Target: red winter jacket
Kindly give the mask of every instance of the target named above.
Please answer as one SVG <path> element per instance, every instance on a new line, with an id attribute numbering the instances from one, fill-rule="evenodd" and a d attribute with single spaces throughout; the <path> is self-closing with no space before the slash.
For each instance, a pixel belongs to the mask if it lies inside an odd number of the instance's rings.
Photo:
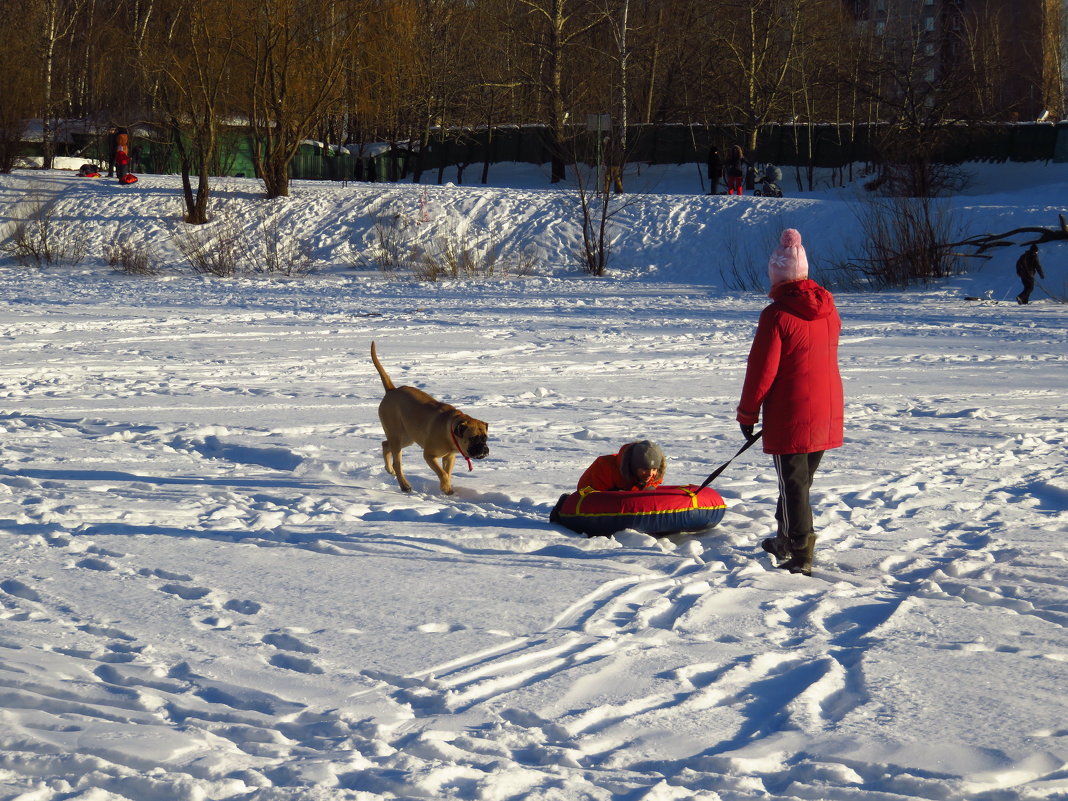
<path id="1" fill-rule="evenodd" d="M 749 357 L 743 388 L 737 411 L 737 422 L 750 425 L 756 424 L 763 408 L 764 453 L 775 454 L 809 453 L 839 447 L 843 444 L 844 401 L 842 384 L 838 368 L 837 351 L 841 322 L 831 293 L 813 281 L 806 279 L 777 285 L 770 294 L 773 302 L 762 311 Z"/>

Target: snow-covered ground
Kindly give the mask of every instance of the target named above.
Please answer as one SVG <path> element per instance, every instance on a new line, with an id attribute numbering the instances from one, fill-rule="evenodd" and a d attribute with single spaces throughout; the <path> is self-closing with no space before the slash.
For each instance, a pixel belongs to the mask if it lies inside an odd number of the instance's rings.
<path id="1" fill-rule="evenodd" d="M 592 459 L 634 438 L 653 438 L 669 453 L 669 483 L 698 482 L 742 444 L 733 413 L 763 294 L 734 285 L 739 269 L 760 276 L 781 227 L 800 228 L 817 275 L 857 249 L 857 191 L 827 188 L 778 200 L 702 196 L 694 166 L 641 175 L 651 189 L 618 213 L 611 276 L 594 280 L 576 272 L 575 194 L 544 187 L 543 175 L 501 169 L 497 187 L 297 184 L 291 198 L 262 202 L 255 181 L 220 180 L 217 209 L 253 233 L 271 225 L 306 244 L 319 272 L 293 279 L 203 279 L 180 265 L 172 239 L 180 209 L 176 177 L 144 176 L 134 188 L 57 171 L 0 175 L 0 226 L 5 231 L 38 200 L 89 249 L 82 264 L 37 270 L 0 262 L 0 798 L 24 801 L 370 801 L 378 799 L 553 800 L 777 799 L 991 801 L 1068 798 L 1068 307 L 1049 298 L 1066 294 L 1068 243 L 1042 246 L 1047 278 L 1029 306 L 1016 306 L 1015 248 L 939 286 L 879 294 L 839 292 L 848 443 L 827 456 L 814 488 L 820 536 L 813 579 L 773 570 L 758 544 L 772 529 L 776 487 L 770 459 L 753 449 L 715 482 L 729 506 L 722 524 L 700 537 L 587 539 L 548 524 L 549 509 Z M 395 382 L 414 384 L 490 424 L 490 458 L 455 472 L 456 495 L 445 497 L 414 447 L 405 453 L 413 494 L 403 495 L 381 466 L 380 383 L 368 357 L 372 339 Z M 997 232 L 1024 225 L 1053 226 L 1068 207 L 1068 165 L 985 165 L 952 205 L 962 230 Z M 468 238 L 536 257 L 533 274 L 464 282 L 419 282 L 368 264 L 385 219 L 407 247 Z M 125 277 L 102 265 L 101 252 L 117 235 L 158 253 L 160 276 Z"/>

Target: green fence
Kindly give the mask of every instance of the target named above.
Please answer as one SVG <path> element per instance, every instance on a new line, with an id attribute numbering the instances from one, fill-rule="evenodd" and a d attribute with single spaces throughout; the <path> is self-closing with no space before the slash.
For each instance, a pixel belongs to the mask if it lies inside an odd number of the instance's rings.
<path id="1" fill-rule="evenodd" d="M 444 168 L 486 163 L 517 162 L 545 164 L 551 160 L 550 138 L 544 126 L 507 125 L 488 128 L 437 131 L 422 150 L 383 145 L 344 149 L 304 143 L 290 164 L 291 179 L 388 182 L 405 180 L 418 170 L 426 179 Z M 857 162 L 879 161 L 879 139 L 886 130 L 878 126 L 820 125 L 771 125 L 761 128 L 751 159 L 786 166 L 834 168 Z M 952 126 L 939 131 L 942 142 L 935 159 L 947 163 L 971 161 L 1047 161 L 1068 163 L 1068 122 Z M 723 152 L 733 144 L 745 141 L 741 127 L 732 125 L 637 125 L 628 127 L 628 161 L 657 164 L 703 163 L 711 145 Z M 180 170 L 176 145 L 167 137 L 131 136 L 134 172 L 174 173 Z M 212 169 L 214 175 L 255 177 L 251 138 L 242 132 L 221 134 L 218 159 Z M 578 159 L 592 163 L 597 157 L 597 134 L 580 125 L 567 128 L 567 147 Z M 74 152 L 105 165 L 106 137 L 75 136 Z"/>

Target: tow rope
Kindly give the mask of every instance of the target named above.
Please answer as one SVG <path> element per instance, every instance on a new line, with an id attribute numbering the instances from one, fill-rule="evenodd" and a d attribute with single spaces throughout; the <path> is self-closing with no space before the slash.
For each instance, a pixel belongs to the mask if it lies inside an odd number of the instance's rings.
<path id="1" fill-rule="evenodd" d="M 699 489 L 704 489 L 722 473 L 736 458 L 747 450 L 761 438 L 763 434 L 763 430 L 755 433 L 752 437 L 748 438 L 746 442 L 729 460 L 719 467 L 708 476 L 701 485 Z"/>

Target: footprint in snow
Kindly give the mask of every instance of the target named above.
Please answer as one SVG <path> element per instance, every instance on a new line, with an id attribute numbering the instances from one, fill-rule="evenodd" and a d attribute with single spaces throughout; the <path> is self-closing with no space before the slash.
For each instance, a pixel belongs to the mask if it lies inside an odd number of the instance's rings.
<path id="1" fill-rule="evenodd" d="M 294 656 L 288 653 L 274 654 L 268 661 L 272 666 L 305 674 L 320 674 L 324 673 L 323 669 L 314 663 L 312 660 Z"/>
<path id="2" fill-rule="evenodd" d="M 185 574 L 171 572 L 161 569 L 152 569 L 144 568 L 139 571 L 142 576 L 155 577 L 163 579 L 167 581 L 192 581 L 192 577 Z"/>
<path id="3" fill-rule="evenodd" d="M 234 623 L 230 618 L 224 616 L 212 615 L 201 620 L 199 624 L 209 629 L 220 630 L 227 630 L 233 627 Z"/>
<path id="4" fill-rule="evenodd" d="M 40 602 L 41 598 L 34 590 L 18 580 L 11 579 L 0 582 L 0 590 L 9 595 L 26 600 L 36 602 Z"/>
<path id="5" fill-rule="evenodd" d="M 93 624 L 85 624 L 77 627 L 79 631 L 96 636 L 129 642 L 135 641 L 135 637 L 126 633 L 121 630 L 107 626 L 101 626 Z"/>
<path id="6" fill-rule="evenodd" d="M 192 587 L 175 584 L 165 584 L 159 588 L 162 592 L 178 596 L 184 600 L 199 600 L 211 593 L 210 589 L 199 587 Z"/>
<path id="7" fill-rule="evenodd" d="M 319 653 L 319 649 L 313 646 L 308 645 L 302 642 L 297 638 L 287 633 L 281 632 L 276 632 L 265 635 L 262 639 L 263 642 L 280 650 L 287 651 L 310 654 Z"/>
<path id="8" fill-rule="evenodd" d="M 86 558 L 77 562 L 76 566 L 81 568 L 103 572 L 115 570 L 116 566 L 110 562 L 102 559 L 92 558 Z"/>
<path id="9" fill-rule="evenodd" d="M 261 611 L 262 607 L 258 602 L 247 600 L 240 600 L 234 599 L 226 602 L 222 607 L 226 610 L 249 616 L 257 614 Z"/>
<path id="10" fill-rule="evenodd" d="M 94 545 L 93 545 L 86 548 L 86 553 L 92 554 L 100 557 L 111 558 L 122 558 L 126 556 L 126 553 L 117 552 Z"/>

